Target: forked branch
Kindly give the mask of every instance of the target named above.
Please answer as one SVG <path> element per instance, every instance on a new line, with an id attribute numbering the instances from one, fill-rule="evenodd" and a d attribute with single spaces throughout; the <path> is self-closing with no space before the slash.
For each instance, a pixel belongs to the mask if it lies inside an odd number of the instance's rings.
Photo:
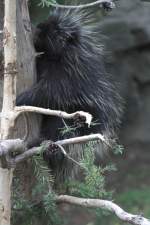
<path id="1" fill-rule="evenodd" d="M 38 147 L 34 147 L 28 150 L 26 150 L 26 148 L 25 144 L 22 140 L 18 139 L 14 140 L 5 140 L 0 142 L 0 157 L 6 155 L 12 151 L 20 153 L 17 156 L 12 158 L 12 165 L 15 166 L 16 164 L 21 162 L 33 156 L 34 155 L 38 154 L 43 151 L 47 149 L 47 146 L 51 144 L 53 142 L 49 141 L 46 141 Z M 58 147 L 72 144 L 85 143 L 89 141 L 96 140 L 98 140 L 107 144 L 107 139 L 106 141 L 102 134 L 91 134 L 93 135 L 89 135 L 78 137 L 62 140 L 54 142 L 53 144 L 58 145 Z M 11 158 L 9 160 L 11 163 Z M 45 149 L 44 148 L 45 145 Z"/>

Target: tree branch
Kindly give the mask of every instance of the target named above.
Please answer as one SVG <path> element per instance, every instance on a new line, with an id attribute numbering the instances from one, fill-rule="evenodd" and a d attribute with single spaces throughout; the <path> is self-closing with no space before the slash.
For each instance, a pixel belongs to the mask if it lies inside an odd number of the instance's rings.
<path id="1" fill-rule="evenodd" d="M 108 145 L 108 143 L 106 139 L 105 139 L 103 135 L 99 134 L 90 134 L 92 135 L 87 135 L 73 138 L 61 140 L 59 141 L 54 142 L 59 145 L 66 146 L 64 145 L 75 144 L 88 142 L 94 140 L 99 140 L 103 142 L 107 145 Z"/>
<path id="2" fill-rule="evenodd" d="M 99 6 L 104 3 L 108 3 L 110 8 L 111 9 L 115 7 L 115 3 L 114 5 L 113 0 L 98 0 L 94 2 L 85 4 L 75 5 L 64 5 L 56 3 L 48 2 L 44 0 L 43 1 L 43 5 L 46 4 L 51 6 L 54 7 L 66 9 L 81 9 L 93 7 L 95 6 Z"/>
<path id="3" fill-rule="evenodd" d="M 86 121 L 84 122 L 89 125 L 87 126 L 90 126 L 92 119 L 92 115 L 87 112 L 79 111 L 69 114 L 63 111 L 47 109 L 37 107 L 29 106 L 21 106 L 19 107 L 15 107 L 15 117 L 17 117 L 22 113 L 28 112 L 32 112 L 41 114 L 46 115 L 50 115 L 59 117 L 67 119 L 71 119 L 77 116 L 85 117 Z"/>
<path id="4" fill-rule="evenodd" d="M 15 139 L 17 140 L 4 140 L 0 141 L 0 157 L 1 157 L 11 152 L 19 152 L 21 153 L 25 151 L 26 149 L 26 148 L 23 141 L 19 139 Z"/>
<path id="5" fill-rule="evenodd" d="M 53 143 L 50 141 L 45 141 L 38 147 L 34 147 L 28 150 L 27 151 L 26 145 L 23 140 L 17 139 L 13 139 L 15 140 L 4 140 L 0 142 L 0 157 L 4 156 L 11 152 L 17 152 L 20 154 L 13 158 L 12 159 L 13 166 L 16 164 L 21 162 L 31 157 L 36 154 L 38 154 L 42 151 L 46 150 L 48 145 L 49 147 L 50 143 Z M 91 134 L 93 135 L 89 135 L 78 137 L 62 140 L 57 141 L 52 144 L 54 144 L 58 145 L 58 147 L 72 144 L 85 143 L 89 141 L 96 140 L 98 140 L 103 142 L 107 145 L 109 145 L 107 141 L 104 137 L 103 135 L 99 134 Z M 45 145 L 45 149 L 43 149 L 44 147 Z M 11 162 L 11 157 L 10 160 Z"/>
<path id="6" fill-rule="evenodd" d="M 149 220 L 145 218 L 140 215 L 135 215 L 128 213 L 121 208 L 117 205 L 114 203 L 110 201 L 105 200 L 93 199 L 78 198 L 76 197 L 65 195 L 61 195 L 56 197 L 56 202 L 59 203 L 65 203 L 77 205 L 86 207 L 97 208 L 101 208 L 109 211 L 114 213 L 118 218 L 125 222 L 127 222 L 131 224 L 140 225 L 150 225 L 150 220 Z"/>
<path id="7" fill-rule="evenodd" d="M 55 144 L 59 146 L 57 147 L 62 146 L 68 145 L 70 144 L 74 144 L 83 143 L 94 140 L 99 140 L 105 143 L 107 143 L 107 142 L 104 137 L 100 134 L 95 134 L 91 135 L 84 136 L 73 138 L 57 141 L 53 144 Z M 36 147 L 34 147 L 30 149 L 15 157 L 14 161 L 12 161 L 16 164 L 19 163 L 36 154 L 38 154 L 42 151 L 46 150 L 47 148 L 48 145 L 49 147 L 51 141 L 44 141 L 44 143 L 40 145 L 42 146 Z M 43 149 L 44 147 L 45 145 L 45 149 Z"/>

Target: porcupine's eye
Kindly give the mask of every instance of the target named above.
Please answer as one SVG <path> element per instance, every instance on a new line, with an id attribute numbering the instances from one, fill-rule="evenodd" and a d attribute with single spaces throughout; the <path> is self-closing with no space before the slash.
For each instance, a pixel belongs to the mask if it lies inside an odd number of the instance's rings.
<path id="1" fill-rule="evenodd" d="M 70 44 L 73 44 L 74 42 L 74 38 L 72 36 L 68 36 L 67 38 L 67 42 Z"/>

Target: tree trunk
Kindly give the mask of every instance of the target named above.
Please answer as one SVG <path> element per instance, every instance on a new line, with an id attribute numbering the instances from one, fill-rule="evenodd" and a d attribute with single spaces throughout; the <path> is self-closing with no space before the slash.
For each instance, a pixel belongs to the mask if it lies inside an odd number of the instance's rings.
<path id="1" fill-rule="evenodd" d="M 3 80 L 2 82 L 3 78 L 3 44 L 2 46 L 3 35 L 4 34 L 0 33 L 0 110 L 1 112 L 2 103 L 3 87 L 2 83 L 3 85 Z M 3 29 L 3 25 L 4 11 L 4 5 L 3 0 L 1 0 L 0 3 L 0 31 L 4 30 Z"/>
<path id="2" fill-rule="evenodd" d="M 16 88 L 16 0 L 5 0 L 5 8 L 4 31 L 3 37 L 4 49 L 4 81 L 2 115 L 0 123 L 0 139 L 4 140 L 10 138 L 12 134 L 12 129 L 13 124 L 11 124 L 10 114 L 14 108 L 15 104 Z M 0 158 L 0 225 L 10 225 L 11 211 L 11 188 L 13 173 L 13 169 L 8 168 L 6 163 L 4 163 L 6 159 Z"/>
<path id="3" fill-rule="evenodd" d="M 23 117 L 20 118 L 15 125 L 15 130 L 14 128 L 14 124 L 10 124 L 9 118 L 10 114 L 9 114 L 13 109 L 15 105 L 16 89 L 18 94 L 26 89 L 30 86 L 35 82 L 35 57 L 33 45 L 32 40 L 32 34 L 30 20 L 28 10 L 27 0 L 18 0 L 16 3 L 16 0 L 5 0 L 5 12 L 4 35 L 4 58 L 5 68 L 4 79 L 3 106 L 2 110 L 3 116 L 0 121 L 0 139 L 5 139 L 17 137 L 21 137 L 25 136 L 23 127 L 25 127 Z M 11 186 L 13 174 L 13 170 L 8 168 L 4 164 L 2 159 L 0 159 L 0 225 L 10 225 L 11 209 Z M 0 93 L 0 101 L 2 98 L 2 93 Z M 17 66 L 16 63 L 16 53 L 17 55 Z M 17 77 L 17 88 L 16 85 L 16 77 Z M 25 173 L 22 177 L 26 177 Z M 16 72 L 18 72 L 17 76 L 16 76 Z M 31 121 L 32 119 L 32 113 L 31 115 Z M 33 118 L 35 122 L 35 117 L 33 117 Z"/>
<path id="4" fill-rule="evenodd" d="M 11 186 L 13 174 L 13 170 L 11 168 L 10 170 L 6 169 L 0 168 L 0 225 L 8 225 L 10 224 L 11 208 L 11 200 L 10 202 L 11 196 Z"/>

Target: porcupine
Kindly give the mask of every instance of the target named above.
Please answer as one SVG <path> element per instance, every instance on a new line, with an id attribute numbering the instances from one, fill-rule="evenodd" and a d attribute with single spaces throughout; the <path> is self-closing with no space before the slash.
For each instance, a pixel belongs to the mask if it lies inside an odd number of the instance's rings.
<path id="1" fill-rule="evenodd" d="M 42 121 L 40 135 L 41 139 L 56 141 L 56 140 L 71 137 L 86 135 L 93 133 L 100 133 L 104 134 L 109 138 L 114 137 L 120 121 L 121 108 L 120 99 L 115 86 L 113 80 L 106 70 L 105 61 L 104 47 L 101 40 L 99 24 L 91 24 L 91 20 L 92 16 L 82 11 L 73 10 L 55 9 L 51 13 L 47 19 L 41 23 L 37 25 L 33 38 L 35 49 L 38 53 L 42 53 L 36 58 L 37 76 L 37 82 L 31 88 L 20 95 L 17 99 L 17 105 L 27 105 L 66 111 L 68 114 L 77 111 L 84 111 L 92 114 L 94 124 L 89 128 L 83 123 L 76 123 L 72 120 L 63 120 L 60 118 L 52 116 L 42 116 Z M 64 156 L 62 152 L 58 150 L 54 151 L 50 149 L 44 153 L 44 158 L 48 163 L 56 180 L 64 180 L 64 177 L 71 177 L 75 176 L 78 170 L 78 166 Z M 66 148 L 67 153 L 78 162 L 82 157 L 84 152 L 84 144 L 72 145 Z M 72 129 L 69 135 L 62 135 L 61 129 L 65 126 L 70 126 L 77 129 Z M 96 147 L 96 157 L 101 154 L 103 145 L 97 142 Z"/>

